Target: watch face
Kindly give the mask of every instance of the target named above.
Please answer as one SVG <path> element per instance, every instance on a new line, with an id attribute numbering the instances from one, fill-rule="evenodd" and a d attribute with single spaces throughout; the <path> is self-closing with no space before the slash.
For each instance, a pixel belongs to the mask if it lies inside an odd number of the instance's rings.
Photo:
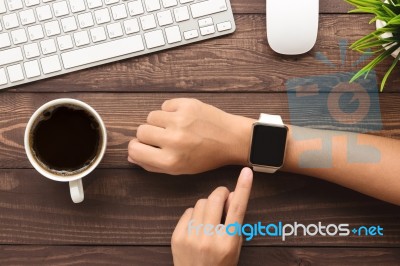
<path id="1" fill-rule="evenodd" d="M 254 165 L 260 165 L 276 167 L 280 167 L 283 165 L 286 143 L 288 127 L 278 127 L 258 124 L 254 124 L 253 135 L 251 146 L 250 163 Z"/>

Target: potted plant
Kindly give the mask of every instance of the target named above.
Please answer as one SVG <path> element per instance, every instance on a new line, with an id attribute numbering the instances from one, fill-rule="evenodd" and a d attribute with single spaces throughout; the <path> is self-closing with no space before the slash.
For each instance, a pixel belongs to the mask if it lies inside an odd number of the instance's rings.
<path id="1" fill-rule="evenodd" d="M 384 76 L 381 83 L 380 90 L 382 92 L 388 78 L 399 61 L 400 57 L 400 0 L 388 0 L 384 1 L 380 0 L 344 0 L 356 8 L 349 13 L 360 13 L 358 12 L 373 14 L 374 16 L 370 23 L 376 22 L 376 30 L 357 41 L 350 46 L 351 49 L 365 53 L 375 55 L 375 58 L 364 67 L 356 73 L 350 82 L 352 82 L 362 76 L 367 77 L 370 71 L 374 69 L 374 67 L 387 58 L 393 56 L 394 59 L 392 64 Z"/>

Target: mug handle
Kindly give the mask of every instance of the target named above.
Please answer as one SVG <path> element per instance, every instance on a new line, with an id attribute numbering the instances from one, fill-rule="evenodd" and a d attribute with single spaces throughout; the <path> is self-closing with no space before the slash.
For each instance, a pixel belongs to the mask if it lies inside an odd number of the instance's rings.
<path id="1" fill-rule="evenodd" d="M 75 203 L 81 203 L 84 199 L 84 193 L 83 188 L 82 179 L 77 179 L 79 180 L 71 181 L 69 182 L 70 192 L 72 200 Z"/>

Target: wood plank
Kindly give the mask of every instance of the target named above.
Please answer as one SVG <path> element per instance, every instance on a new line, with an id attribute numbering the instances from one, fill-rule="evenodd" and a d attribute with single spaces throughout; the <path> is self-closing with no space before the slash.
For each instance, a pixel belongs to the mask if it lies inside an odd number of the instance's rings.
<path id="1" fill-rule="evenodd" d="M 0 249 L 0 264 L 5 265 L 18 265 L 22 266 L 35 264 L 44 266 L 63 265 L 101 265 L 172 265 L 172 258 L 169 247 L 137 247 L 133 246 L 115 247 L 108 247 L 104 246 L 94 247 L 54 246 L 2 246 Z M 251 265 L 252 266 L 265 266 L 267 261 L 269 266 L 314 265 L 338 265 L 342 266 L 373 265 L 388 265 L 392 266 L 399 265 L 400 257 L 399 249 L 395 248 L 281 248 L 273 247 L 269 248 L 265 247 L 243 247 L 241 254 L 239 266 Z"/>
<path id="2" fill-rule="evenodd" d="M 265 14 L 266 6 L 266 0 L 250 0 L 246 1 L 234 0 L 230 0 L 232 5 L 233 10 L 235 14 L 246 13 L 246 14 L 250 13 L 259 14 Z M 353 7 L 342 0 L 320 0 L 320 13 L 347 13 Z"/>
<path id="3" fill-rule="evenodd" d="M 62 246 L 0 246 L 0 265 L 16 265 L 20 266 L 27 265 L 53 266 L 56 265 L 60 266 L 79 265 L 107 265 L 109 266 L 116 265 L 120 266 L 125 265 L 172 265 L 172 255 L 169 247 L 138 247 L 132 246 L 120 247 L 104 246 L 94 247 L 90 246 L 86 247 Z"/>
<path id="4" fill-rule="evenodd" d="M 351 66 L 361 57 L 358 52 L 347 51 L 346 61 L 341 62 L 339 41 L 345 40 L 350 44 L 364 35 L 373 30 L 373 25 L 369 25 L 370 16 L 362 15 L 322 15 L 318 41 L 314 49 L 307 54 L 299 56 L 282 56 L 275 53 L 270 49 L 266 39 L 265 15 L 237 15 L 236 19 L 237 23 L 237 32 L 229 36 L 150 55 L 109 64 L 18 87 L 8 91 L 63 92 L 79 91 L 138 92 L 193 92 L 197 91 L 258 92 L 285 91 L 287 82 L 294 78 L 301 77 L 323 77 L 329 75 L 337 75 L 344 72 L 353 72 L 361 68 L 362 64 L 358 66 Z M 397 68 L 388 82 L 385 92 L 396 91 L 400 88 L 400 68 Z M 392 63 L 388 59 L 377 68 L 377 76 L 379 81 Z M 321 52 L 327 58 L 325 62 L 316 59 L 317 52 Z"/>
<path id="5" fill-rule="evenodd" d="M 267 265 L 276 266 L 293 266 L 314 265 L 343 266 L 364 265 L 399 266 L 400 264 L 399 249 L 376 248 L 269 248 L 259 247 L 257 248 L 244 248 L 241 254 L 239 265 L 263 266 Z"/>
<path id="6" fill-rule="evenodd" d="M 79 99 L 88 103 L 94 107 L 104 119 L 108 132 L 108 146 L 106 155 L 101 165 L 104 168 L 115 168 L 128 167 L 127 156 L 127 147 L 129 140 L 135 136 L 137 127 L 145 122 L 147 116 L 150 111 L 159 109 L 163 101 L 169 99 L 177 97 L 188 97 L 197 98 L 203 101 L 216 106 L 228 112 L 249 117 L 256 118 L 263 112 L 277 114 L 281 114 L 286 122 L 296 124 L 303 121 L 310 115 L 323 113 L 327 108 L 325 103 L 321 101 L 313 102 L 309 110 L 305 111 L 304 119 L 291 121 L 289 110 L 287 93 L 265 93 L 261 94 L 243 93 L 227 93 L 219 94 L 209 93 L 185 94 L 177 93 L 173 94 L 165 93 L 143 93 L 139 94 L 125 93 L 114 94 L 110 93 L 48 93 L 44 94 L 26 93 L 1 93 L 0 98 L 0 168 L 30 168 L 23 145 L 23 137 L 26 125 L 30 117 L 37 108 L 46 102 L 57 98 L 68 97 Z M 380 94 L 380 100 L 382 119 L 384 127 L 382 131 L 377 132 L 373 134 L 389 137 L 400 138 L 400 121 L 398 117 L 400 102 L 400 94 Z M 316 116 L 314 124 L 325 123 L 329 115 L 320 115 Z M 326 125 L 334 130 L 336 125 Z M 376 123 L 381 121 L 372 121 Z"/>
<path id="7" fill-rule="evenodd" d="M 81 204 L 73 204 L 69 196 L 68 184 L 52 181 L 42 177 L 32 169 L 18 170 L 2 170 L 0 176 L 0 244 L 33 244 L 56 245 L 64 244 L 83 245 L 168 245 L 175 225 L 185 209 L 194 205 L 198 199 L 206 197 L 218 186 L 226 186 L 233 190 L 240 168 L 231 167 L 193 176 L 170 176 L 151 173 L 138 169 L 98 169 L 84 179 L 85 201 Z M 284 173 L 273 175 L 256 174 L 246 219 L 246 223 L 277 223 L 281 220 L 283 223 L 324 224 L 322 225 L 348 223 L 351 229 L 361 226 L 380 226 L 384 228 L 384 236 L 375 237 L 350 235 L 345 237 L 337 236 L 327 237 L 317 236 L 313 237 L 307 236 L 289 237 L 284 241 L 279 237 L 256 237 L 244 245 L 283 246 L 331 246 L 400 247 L 400 216 L 399 207 L 382 202 L 326 182 L 307 177 Z"/>

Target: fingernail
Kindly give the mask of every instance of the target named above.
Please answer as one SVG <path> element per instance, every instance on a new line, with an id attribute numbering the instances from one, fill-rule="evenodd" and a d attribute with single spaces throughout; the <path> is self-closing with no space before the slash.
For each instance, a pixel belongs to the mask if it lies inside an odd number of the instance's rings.
<path id="1" fill-rule="evenodd" d="M 247 167 L 246 167 L 242 169 L 241 174 L 242 176 L 247 177 L 252 177 L 253 173 L 251 169 Z"/>
<path id="2" fill-rule="evenodd" d="M 129 156 L 127 159 L 129 162 L 134 164 L 135 163 Z"/>

